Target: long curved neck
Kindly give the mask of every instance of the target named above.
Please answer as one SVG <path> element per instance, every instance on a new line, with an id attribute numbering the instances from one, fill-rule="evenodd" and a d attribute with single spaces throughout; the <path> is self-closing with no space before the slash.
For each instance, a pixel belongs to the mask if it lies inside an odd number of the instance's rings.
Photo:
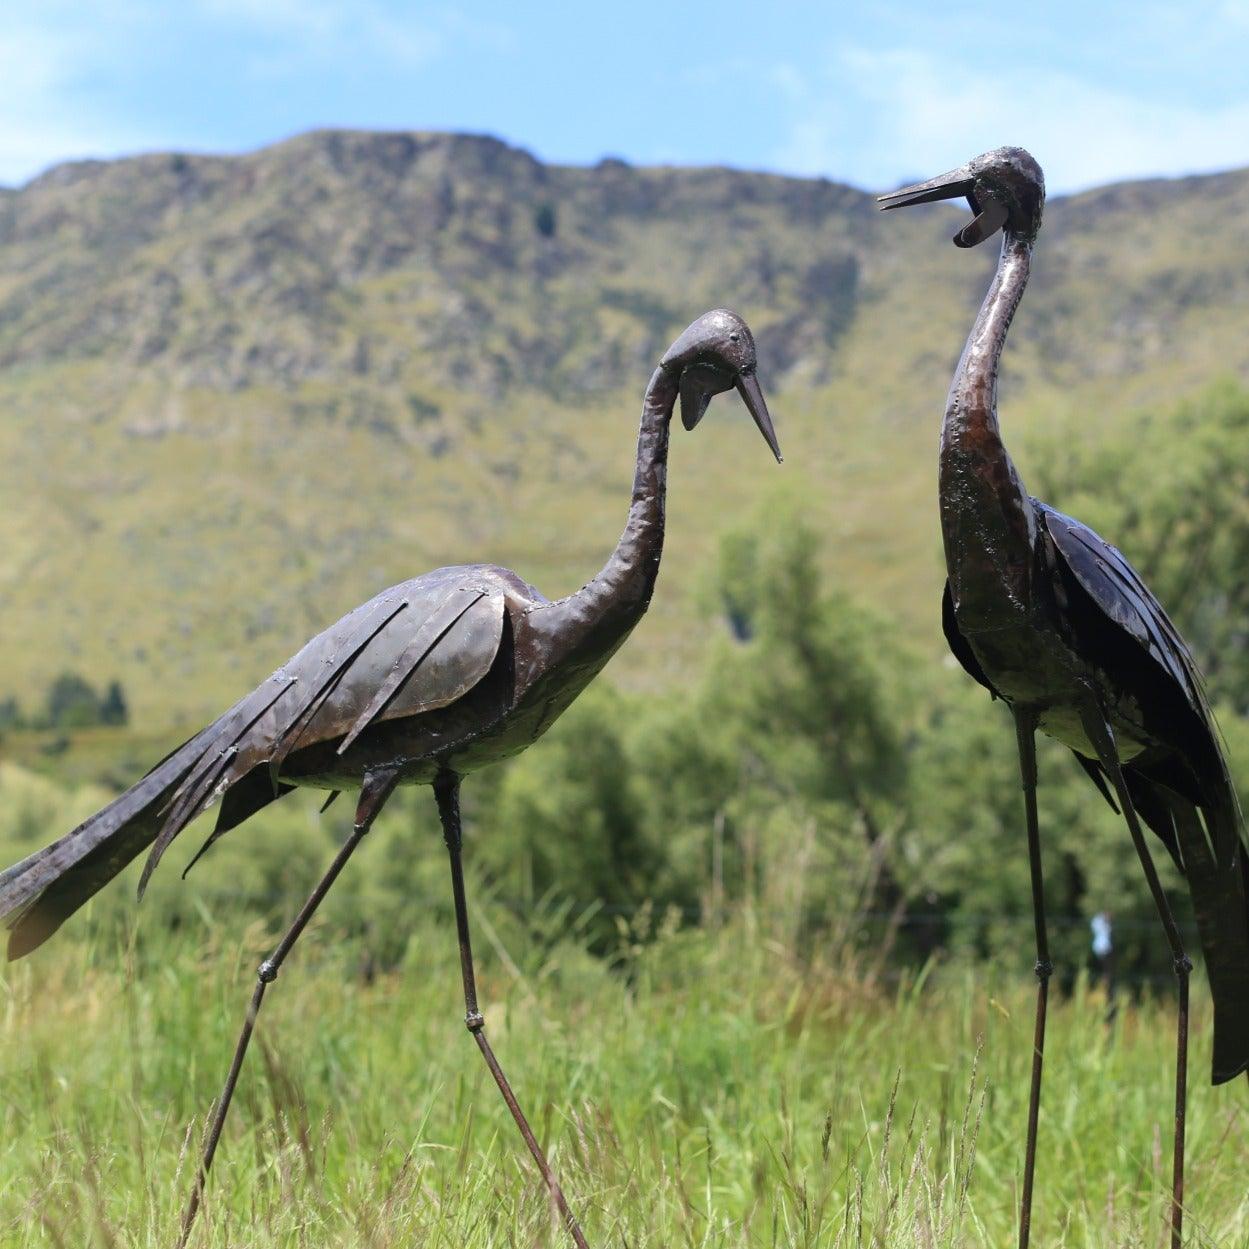
<path id="1" fill-rule="evenodd" d="M 948 396 L 940 447 L 940 501 L 943 538 L 951 589 L 963 631 L 1000 627 L 1029 605 L 1036 522 L 1031 502 L 1001 438 L 997 416 L 997 380 L 999 363 L 1009 328 L 1030 274 L 1031 242 L 1009 233 L 1004 238 L 999 263 L 956 370 Z"/>
<path id="2" fill-rule="evenodd" d="M 626 526 L 614 550 L 601 571 L 575 597 L 587 613 L 609 616 L 642 614 L 648 605 L 658 573 L 664 540 L 666 483 L 670 423 L 679 383 L 664 370 L 657 367 L 648 384 L 641 417 L 634 482 Z"/>
<path id="3" fill-rule="evenodd" d="M 658 368 L 649 382 L 643 407 L 632 496 L 626 525 L 614 551 L 598 575 L 572 595 L 528 612 L 525 617 L 526 641 L 518 647 L 517 689 L 521 692 L 537 690 L 549 703 L 546 723 L 589 681 L 622 643 L 647 609 L 657 576 L 663 546 L 669 425 L 680 382 Z"/>

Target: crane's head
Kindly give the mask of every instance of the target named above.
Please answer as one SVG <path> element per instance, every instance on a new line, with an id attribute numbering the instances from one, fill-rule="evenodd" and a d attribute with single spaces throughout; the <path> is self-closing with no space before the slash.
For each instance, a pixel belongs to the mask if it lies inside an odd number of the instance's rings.
<path id="1" fill-rule="evenodd" d="M 1001 229 L 1028 241 L 1034 240 L 1040 228 L 1045 195 L 1044 177 L 1040 166 L 1028 152 L 1019 147 L 1001 147 L 979 156 L 961 167 L 924 182 L 878 197 L 881 208 L 885 210 L 966 196 L 974 217 L 952 238 L 955 245 L 967 248 L 982 242 Z"/>
<path id="2" fill-rule="evenodd" d="M 736 388 L 777 461 L 782 459 L 776 435 L 756 374 L 756 349 L 751 331 L 742 318 L 728 309 L 716 309 L 702 315 L 683 332 L 662 357 L 660 366 L 668 375 L 678 377 L 682 424 L 688 430 L 694 429 L 705 413 L 712 397 L 732 388 Z"/>

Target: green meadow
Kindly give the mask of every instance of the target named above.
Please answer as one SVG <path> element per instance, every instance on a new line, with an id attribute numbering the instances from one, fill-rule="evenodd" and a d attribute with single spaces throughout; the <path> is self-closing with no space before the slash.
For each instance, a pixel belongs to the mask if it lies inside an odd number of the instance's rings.
<path id="1" fill-rule="evenodd" d="M 467 853 L 483 1004 L 497 1047 L 595 1245 L 997 1246 L 1010 1241 L 1016 1216 L 1032 1031 L 1029 889 L 1010 721 L 958 672 L 927 659 L 892 613 L 851 593 L 823 570 L 826 541 L 797 496 L 785 494 L 723 531 L 700 591 L 704 656 L 666 693 L 599 683 L 531 752 L 466 784 Z M 526 1245 L 563 1243 L 519 1140 L 462 1024 L 446 865 L 428 793 L 399 794 L 348 868 L 268 998 L 193 1246 Z M 314 799 L 293 795 L 226 838 L 184 883 L 177 874 L 198 844 L 191 829 L 136 909 L 132 867 L 48 945 L 0 980 L 0 1242 L 8 1247 L 172 1245 L 208 1108 L 217 1092 L 256 966 L 324 868 L 350 819 L 346 800 L 322 816 Z M 1161 936 L 1128 837 L 1062 750 L 1042 749 L 1041 811 L 1056 961 L 1036 1203 L 1037 1243 L 1072 1247 L 1161 1245 L 1168 1199 L 1174 1006 Z M 1062 454 L 1058 441 L 1032 453 L 1149 559 L 1147 575 L 1184 604 L 1183 625 L 1201 649 L 1237 775 L 1249 776 L 1248 666 L 1235 610 L 1249 522 L 1238 477 L 1214 470 L 1249 434 L 1249 399 L 1226 386 Z M 10 726 L 0 767 L 0 846 L 10 862 L 76 824 L 162 748 L 160 734 L 72 721 Z M 1240 1163 L 1249 1147 L 1249 1087 L 1208 1088 L 1209 1010 L 1199 973 L 1192 1050 L 1188 1244 L 1249 1244 L 1249 1204 Z M 1101 909 L 1113 911 L 1120 982 L 1112 1001 L 1088 963 L 1088 918 Z M 1131 468 L 1182 444 L 1171 474 L 1135 491 Z M 47 708 L 108 718 L 110 699 L 74 703 L 69 681 Z M 1164 879 L 1187 925 L 1183 885 L 1164 861 Z M 1201 593 L 1180 593 L 1199 559 Z"/>
<path id="2" fill-rule="evenodd" d="M 795 943 L 791 927 L 746 904 L 719 926 L 682 930 L 654 915 L 623 928 L 610 960 L 589 955 L 573 934 L 549 941 L 515 926 L 499 929 L 484 898 L 475 909 L 484 1007 L 491 1035 L 594 1246 L 999 1246 L 1012 1242 L 1020 1178 L 1032 1025 L 1029 959 L 981 971 L 891 976 L 831 941 Z M 515 1246 L 565 1243 L 522 1144 L 462 1024 L 453 932 L 416 915 L 402 962 L 380 974 L 365 974 L 362 946 L 316 929 L 271 991 L 192 1246 Z M 0 1242 L 8 1246 L 172 1246 L 207 1108 L 216 1093 L 267 933 L 256 923 L 239 931 L 185 934 L 138 967 L 123 947 L 69 943 L 6 975 L 0 1009 L 3 1046 Z M 1167 992 L 1124 1005 L 1108 1024 L 1106 996 L 1081 979 L 1051 1014 L 1034 1233 L 1039 1244 L 1086 1249 L 1162 1245 L 1168 1198 L 1173 1008 Z M 1197 1071 L 1189 1110 L 1189 1244 L 1227 1247 L 1249 1243 L 1249 1200 L 1240 1163 L 1249 1148 L 1249 1091 L 1243 1083 L 1212 1090 Z M 1199 1007 L 1193 1029 L 1198 1069 L 1209 1046 L 1209 1015 Z"/>
<path id="3" fill-rule="evenodd" d="M 623 522 L 641 387 L 666 343 L 702 309 L 730 302 L 752 323 L 787 462 L 777 470 L 732 395 L 672 446 L 667 550 L 653 609 L 606 673 L 531 752 L 465 784 L 466 859 L 482 998 L 492 1038 L 594 1246 L 963 1247 L 1013 1243 L 1022 1158 L 1034 998 L 1029 878 L 1010 718 L 944 654 L 934 448 L 945 385 L 993 258 L 957 252 L 942 211 L 883 222 L 866 193 L 831 183 L 713 169 L 556 168 L 486 138 L 318 133 L 239 158 L 160 155 L 64 167 L 0 198 L 0 475 L 7 539 L 0 547 L 0 867 L 71 829 L 340 614 L 384 586 L 447 562 L 500 561 L 555 597 L 599 568 Z M 564 1243 L 520 1140 L 463 1026 L 447 870 L 429 794 L 398 794 L 333 890 L 268 998 L 192 1246 L 529 1246 Z M 1003 373 L 1002 424 L 1029 487 L 1121 545 L 1175 617 L 1204 667 L 1237 779 L 1249 783 L 1249 280 L 1244 269 L 1249 173 L 1108 188 L 1053 201 Z M 208 825 L 180 838 L 137 909 L 134 866 L 34 957 L 0 971 L 0 1246 L 172 1247 L 210 1101 L 217 1095 L 255 971 L 343 838 L 351 811 L 294 795 L 265 810 L 179 879 Z M 1041 748 L 1041 821 L 1055 963 L 1033 1243 L 1051 1249 L 1162 1247 L 1169 1191 L 1174 1005 L 1167 950 L 1126 831 L 1062 749 Z M 1249 1085 L 1209 1088 L 1210 1012 L 1202 971 L 1194 978 L 1187 1243 L 1249 1247 Z M 1089 957 L 1089 918 L 1113 914 L 1118 983 L 1111 994 Z M 1184 883 L 1161 861 L 1164 883 L 1191 938 Z"/>

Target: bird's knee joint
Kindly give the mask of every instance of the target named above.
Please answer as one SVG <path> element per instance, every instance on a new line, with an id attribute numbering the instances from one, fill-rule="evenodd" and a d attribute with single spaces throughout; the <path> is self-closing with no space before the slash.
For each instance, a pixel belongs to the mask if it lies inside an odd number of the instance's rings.
<path id="1" fill-rule="evenodd" d="M 478 1010 L 473 1010 L 466 1013 L 465 1020 L 465 1026 L 469 1032 L 475 1034 L 479 1032 L 484 1028 L 485 1024 L 484 1016 Z"/>
<path id="2" fill-rule="evenodd" d="M 267 959 L 259 965 L 257 972 L 258 980 L 262 983 L 267 984 L 271 983 L 277 978 L 279 967 L 271 960 Z"/>
<path id="3" fill-rule="evenodd" d="M 1174 969 L 1177 976 L 1181 977 L 1185 977 L 1192 972 L 1194 966 L 1189 956 L 1185 953 L 1182 953 L 1174 959 Z"/>
<path id="4" fill-rule="evenodd" d="M 1054 968 L 1052 962 L 1047 959 L 1045 960 L 1039 960 L 1035 963 L 1034 970 L 1036 976 L 1039 981 L 1043 983 L 1047 982 L 1053 974 Z"/>

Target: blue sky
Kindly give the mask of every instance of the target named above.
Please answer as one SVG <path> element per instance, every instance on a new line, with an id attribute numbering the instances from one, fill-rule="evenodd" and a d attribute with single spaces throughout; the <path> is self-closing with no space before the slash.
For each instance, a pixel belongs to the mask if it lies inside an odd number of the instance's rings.
<path id="1" fill-rule="evenodd" d="M 712 163 L 829 177 L 876 189 L 940 171 L 986 148 L 1009 142 L 1028 146 L 1043 163 L 1051 189 L 1067 190 L 1132 176 L 1194 172 L 1249 164 L 1249 0 L 1212 0 L 1197 6 L 1168 3 L 937 4 L 915 0 L 879 4 L 616 1 L 612 4 L 413 4 L 390 0 L 111 0 L 0 0 L 0 184 L 16 185 L 58 160 L 158 149 L 241 152 L 318 125 L 492 132 L 549 160 L 584 163 L 612 154 L 639 163 Z"/>

